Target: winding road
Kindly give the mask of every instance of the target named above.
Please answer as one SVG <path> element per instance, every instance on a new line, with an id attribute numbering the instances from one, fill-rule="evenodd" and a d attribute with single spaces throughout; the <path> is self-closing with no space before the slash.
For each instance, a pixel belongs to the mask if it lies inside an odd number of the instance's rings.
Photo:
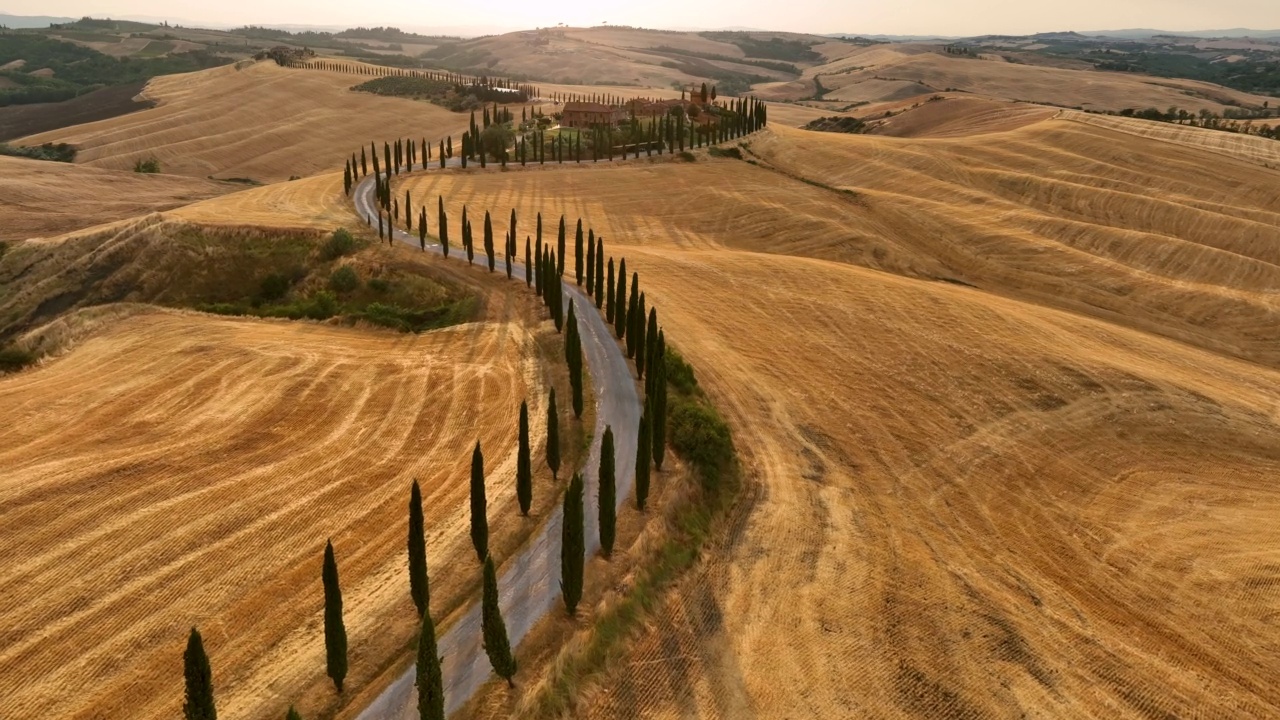
<path id="1" fill-rule="evenodd" d="M 586 553 L 588 558 L 600 548 L 597 525 L 598 471 L 602 439 L 606 425 L 612 427 L 615 439 L 617 502 L 619 508 L 631 494 L 634 481 L 634 463 L 641 406 L 633 373 L 612 331 L 591 300 L 573 283 L 563 282 L 566 294 L 581 311 L 576 316 L 596 402 L 596 420 L 592 442 L 583 472 L 584 482 Z M 500 604 L 511 642 L 519 659 L 519 644 L 538 620 L 551 611 L 563 612 L 560 589 L 560 540 L 563 517 L 560 503 L 533 538 L 503 564 L 499 578 Z M 488 659 L 483 650 L 480 605 L 477 597 L 458 621 L 449 627 L 438 640 L 441 655 L 447 714 L 456 713 L 492 675 Z M 417 718 L 415 670 L 412 666 L 360 713 L 358 720 L 412 720 Z M 376 217 L 373 176 L 367 176 L 354 188 L 355 207 L 364 220 Z M 419 238 L 395 229 L 392 237 L 414 247 L 420 247 Z M 470 563 L 466 568 L 434 568 L 434 572 L 478 572 L 478 567 Z M 513 276 L 524 280 L 529 270 L 513 259 Z M 427 250 L 441 255 L 439 244 L 428 244 Z"/>

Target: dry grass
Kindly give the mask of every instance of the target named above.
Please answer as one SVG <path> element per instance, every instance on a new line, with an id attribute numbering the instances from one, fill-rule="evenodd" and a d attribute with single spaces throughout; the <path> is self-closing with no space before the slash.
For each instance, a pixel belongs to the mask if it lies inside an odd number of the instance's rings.
<path id="1" fill-rule="evenodd" d="M 81 149 L 77 162 L 110 169 L 131 169 L 136 159 L 153 156 L 160 160 L 164 172 L 198 177 L 243 178 L 272 182 L 341 167 L 344 157 L 364 144 L 402 137 L 435 141 L 451 134 L 459 137 L 466 128 L 468 116 L 425 103 L 349 91 L 360 76 L 313 70 L 288 70 L 266 60 L 237 70 L 234 65 L 188 74 L 158 77 L 150 82 L 143 94 L 159 103 L 158 107 L 111 119 L 58 130 L 23 139 L 18 143 L 69 142 Z"/>
<path id="2" fill-rule="evenodd" d="M 0 156 L 0 241 L 60 234 L 136 216 L 148 212 L 165 210 L 242 189 L 239 185 L 190 178 L 159 176 Z"/>
<path id="3" fill-rule="evenodd" d="M 1175 145 L 1072 122 L 1044 121 L 1004 132 L 942 139 L 837 136 L 776 128 L 750 144 L 760 168 L 729 160 L 424 177 L 410 182 L 415 194 L 444 195 L 456 204 L 587 218 L 614 256 L 625 254 L 665 327 L 730 420 L 748 472 L 748 496 L 720 543 L 572 712 L 586 717 L 981 717 L 1025 714 L 1059 717 L 1264 717 L 1279 709 L 1280 636 L 1275 631 L 1280 533 L 1269 520 L 1279 511 L 1280 429 L 1276 408 L 1280 214 L 1276 172 L 1202 148 Z"/>

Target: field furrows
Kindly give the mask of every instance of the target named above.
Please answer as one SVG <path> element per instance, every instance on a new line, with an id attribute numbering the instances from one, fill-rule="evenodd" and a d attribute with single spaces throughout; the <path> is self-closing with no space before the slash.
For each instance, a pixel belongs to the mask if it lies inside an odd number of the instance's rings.
<path id="1" fill-rule="evenodd" d="M 7 469 L 0 492 L 0 550 L 12 559 L 0 584 L 0 598 L 10 608 L 0 659 L 6 710 L 16 717 L 173 717 L 181 704 L 181 653 L 188 626 L 199 625 L 212 658 L 220 710 L 230 717 L 275 717 L 293 701 L 313 712 L 333 705 L 334 693 L 324 674 L 320 561 L 325 538 L 333 538 L 342 577 L 352 661 L 348 685 L 358 688 L 400 650 L 416 630 L 404 557 L 406 505 L 412 477 L 423 482 L 434 608 L 449 608 L 477 582 L 467 527 L 469 452 L 478 438 L 486 449 L 493 546 L 509 543 L 520 525 L 513 496 L 516 414 L 520 401 L 529 397 L 533 417 L 545 414 L 532 337 L 516 323 L 472 324 L 412 337 L 281 323 L 216 319 L 159 311 L 124 320 L 45 368 L 0 381 L 0 455 Z"/>

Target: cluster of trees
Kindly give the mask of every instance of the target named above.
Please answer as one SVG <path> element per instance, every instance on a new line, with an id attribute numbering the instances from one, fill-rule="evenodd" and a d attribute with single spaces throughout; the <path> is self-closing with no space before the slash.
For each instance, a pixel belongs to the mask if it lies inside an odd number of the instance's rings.
<path id="1" fill-rule="evenodd" d="M 484 75 L 470 76 L 458 73 L 393 67 L 364 63 L 358 64 L 306 57 L 285 56 L 276 60 L 280 65 L 300 69 L 312 69 L 366 76 L 412 78 L 447 83 L 455 88 L 458 93 L 474 95 L 482 101 L 521 102 L 540 96 L 539 89 L 535 86 L 508 79 Z"/>
<path id="2" fill-rule="evenodd" d="M 1128 108 L 1118 112 L 1108 111 L 1104 114 L 1116 115 L 1190 126 L 1262 137 L 1280 141 L 1280 122 L 1275 126 L 1265 123 L 1241 122 L 1245 120 L 1270 117 L 1269 101 L 1260 111 L 1249 111 L 1242 108 L 1235 112 L 1228 110 L 1225 118 L 1205 108 L 1194 112 L 1172 106 L 1165 111 L 1154 108 L 1138 109 Z M 1096 113 L 1101 111 L 1085 111 Z"/>

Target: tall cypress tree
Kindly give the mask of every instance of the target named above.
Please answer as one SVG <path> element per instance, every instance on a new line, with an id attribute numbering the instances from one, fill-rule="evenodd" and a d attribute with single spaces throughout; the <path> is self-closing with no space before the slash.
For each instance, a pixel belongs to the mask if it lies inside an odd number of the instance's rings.
<path id="1" fill-rule="evenodd" d="M 428 229 L 427 226 L 427 219 L 425 206 L 420 208 L 419 227 L 420 245 L 423 252 L 425 252 L 426 238 Z"/>
<path id="2" fill-rule="evenodd" d="M 583 363 L 580 338 L 573 301 L 571 299 L 568 313 L 565 350 L 572 396 L 572 407 L 576 418 L 581 418 L 584 407 L 583 386 Z"/>
<path id="3" fill-rule="evenodd" d="M 536 217 L 536 231 L 535 235 L 536 239 L 536 247 L 540 258 L 543 245 L 542 239 L 543 233 L 543 226 L 540 211 Z"/>
<path id="4" fill-rule="evenodd" d="M 577 222 L 575 237 L 575 271 L 576 283 L 579 287 L 583 284 L 584 276 L 584 249 L 583 245 L 584 239 L 582 223 L 581 218 Z"/>
<path id="5" fill-rule="evenodd" d="M 443 256 L 447 258 L 449 254 L 448 225 L 447 216 L 444 206 L 442 196 L 440 196 L 438 210 L 438 224 Z"/>
<path id="6" fill-rule="evenodd" d="M 594 231 L 589 229 L 588 233 L 585 274 L 586 281 L 585 288 L 589 297 L 595 292 L 595 244 Z"/>
<path id="7" fill-rule="evenodd" d="M 656 373 L 653 383 L 654 390 L 653 395 L 652 434 L 654 467 L 661 472 L 665 452 L 665 438 L 667 398 L 667 389 L 664 330 L 659 329 L 655 357 L 655 367 Z"/>
<path id="8" fill-rule="evenodd" d="M 198 630 L 193 626 L 190 632 L 184 656 L 185 699 L 183 708 L 185 720 L 217 720 L 211 676 L 211 667 L 203 646 L 202 638 Z"/>
<path id="9" fill-rule="evenodd" d="M 426 554 L 424 524 L 420 487 L 416 477 L 411 485 L 411 496 L 409 504 L 408 549 L 409 575 L 411 597 L 420 616 L 429 611 L 429 592 L 427 559 Z"/>
<path id="10" fill-rule="evenodd" d="M 634 336 L 635 356 L 635 362 L 638 378 L 643 378 L 646 370 L 647 351 L 646 306 L 645 294 L 641 291 L 637 305 L 637 311 L 633 320 L 634 332 L 628 334 Z"/>
<path id="11" fill-rule="evenodd" d="M 532 488 L 531 451 L 530 447 L 528 409 L 527 401 L 522 401 L 519 418 L 518 454 L 517 465 L 517 496 L 522 515 L 527 517 L 531 506 Z"/>
<path id="12" fill-rule="evenodd" d="M 650 487 L 650 464 L 652 453 L 651 420 L 651 399 L 646 397 L 638 431 L 637 448 L 635 463 L 635 486 L 637 507 L 641 512 L 645 511 Z"/>
<path id="13" fill-rule="evenodd" d="M 555 390 L 553 386 L 549 391 L 549 401 L 547 415 L 547 425 L 546 458 L 548 466 L 552 471 L 554 478 L 558 478 L 558 472 L 560 465 L 560 445 L 558 427 L 558 414 L 556 403 Z"/>
<path id="14" fill-rule="evenodd" d="M 625 344 L 628 357 L 633 358 L 636 352 L 635 338 L 633 333 L 637 318 L 642 317 L 638 314 L 639 308 L 638 273 L 633 273 L 627 309 L 627 315 L 625 323 Z"/>
<path id="15" fill-rule="evenodd" d="M 627 318 L 627 307 L 628 297 L 626 293 L 626 274 L 625 257 L 619 261 L 619 272 L 617 280 L 614 319 L 616 337 L 621 340 L 625 337 Z"/>
<path id="16" fill-rule="evenodd" d="M 331 541 L 326 543 L 322 575 L 325 605 L 324 625 L 325 635 L 327 674 L 333 681 L 338 692 L 342 692 L 343 684 L 347 671 L 347 639 L 343 617 L 343 604 L 336 562 Z"/>
<path id="17" fill-rule="evenodd" d="M 360 161 L 362 176 L 368 176 L 368 164 L 365 152 L 362 146 L 361 151 Z M 375 158 L 376 161 L 376 155 Z"/>
<path id="18" fill-rule="evenodd" d="M 495 250 L 492 225 L 489 211 L 486 209 L 484 221 L 484 246 L 487 257 L 488 270 L 493 273 L 495 269 Z"/>
<path id="19" fill-rule="evenodd" d="M 507 681 L 510 688 L 515 686 L 512 679 L 517 669 L 517 664 L 511 650 L 506 628 L 499 605 L 499 592 L 493 560 L 489 557 L 485 559 L 483 586 L 482 615 L 482 625 L 483 645 L 495 673 Z"/>
<path id="20" fill-rule="evenodd" d="M 583 491 L 583 482 L 580 474 L 574 474 L 564 497 L 563 510 L 561 559 L 561 590 L 568 614 L 573 617 L 582 596 L 585 556 L 585 541 Z"/>
<path id="21" fill-rule="evenodd" d="M 598 492 L 599 534 L 602 554 L 607 558 L 611 557 L 616 533 L 616 483 L 614 437 L 610 426 L 607 426 L 603 437 L 598 480 L 599 485 Z"/>
<path id="22" fill-rule="evenodd" d="M 595 259 L 596 263 L 595 278 L 595 300 L 597 311 L 601 308 L 604 298 L 604 265 L 603 238 L 599 237 L 596 241 L 596 248 Z"/>
<path id="23" fill-rule="evenodd" d="M 558 277 L 563 277 L 566 248 L 566 228 L 563 214 L 560 220 L 558 232 L 557 251 L 557 267 L 556 272 Z"/>
<path id="24" fill-rule="evenodd" d="M 290 705 L 286 715 L 286 720 L 302 720 L 301 715 L 297 711 L 293 705 Z"/>
<path id="25" fill-rule="evenodd" d="M 480 443 L 478 440 L 473 453 L 471 472 L 470 497 L 471 519 L 471 535 L 478 559 L 482 561 L 488 554 L 487 506 L 484 471 L 484 461 Z"/>
<path id="26" fill-rule="evenodd" d="M 434 623 L 429 612 L 423 614 L 418 644 L 416 668 L 416 686 L 418 694 L 418 708 L 420 720 L 445 720 L 446 716 L 444 703 L 443 680 Z"/>
<path id="27" fill-rule="evenodd" d="M 655 358 L 657 338 L 657 317 L 656 308 L 650 308 L 647 326 L 645 333 L 645 346 L 646 383 L 645 388 L 646 396 L 651 394 L 653 376 L 655 369 Z"/>
<path id="28" fill-rule="evenodd" d="M 614 261 L 611 256 L 608 261 L 607 282 L 605 297 L 606 322 L 613 323 L 615 319 L 615 305 L 616 299 L 614 269 Z"/>

